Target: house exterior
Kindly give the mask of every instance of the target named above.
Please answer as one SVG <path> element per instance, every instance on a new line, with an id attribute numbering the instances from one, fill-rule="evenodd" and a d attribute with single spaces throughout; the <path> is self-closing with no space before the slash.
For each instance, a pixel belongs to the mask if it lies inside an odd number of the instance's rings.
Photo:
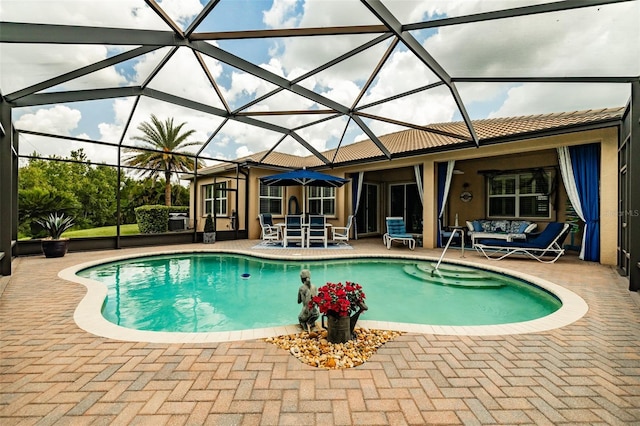
<path id="1" fill-rule="evenodd" d="M 524 219 L 536 222 L 541 230 L 551 221 L 568 221 L 573 213 L 561 171 L 558 147 L 593 147 L 599 156 L 587 174 L 596 174 L 599 180 L 599 223 L 597 256 L 592 259 L 608 265 L 618 264 L 618 162 L 619 130 L 624 108 L 603 109 L 473 121 L 481 146 L 455 136 L 465 132 L 466 128 L 463 122 L 429 125 L 429 131 L 412 129 L 379 137 L 392 156 L 390 161 L 371 140 L 366 140 L 322 153 L 327 158 L 335 158 L 334 167 L 328 171 L 319 157 L 301 157 L 275 152 L 263 152 L 200 170 L 191 183 L 192 220 L 198 231 L 202 230 L 207 213 L 215 215 L 217 231 L 236 231 L 236 235 L 252 239 L 260 238 L 259 213 L 271 213 L 276 221 L 282 221 L 286 213 L 299 211 L 302 200 L 307 200 L 305 211 L 324 214 L 332 225 L 343 227 L 349 214 L 355 214 L 358 238 L 378 237 L 385 232 L 385 216 L 403 216 L 409 231 L 422 237 L 423 247 L 437 247 L 440 226 L 484 218 L 503 219 Z M 351 180 L 341 188 L 311 188 L 303 195 L 303 187 L 268 187 L 261 184 L 259 178 L 282 171 L 304 167 L 311 168 Z M 567 244 L 579 247 L 582 241 L 582 229 L 572 234 Z M 450 182 L 446 197 L 442 195 L 443 170 L 448 170 Z"/>

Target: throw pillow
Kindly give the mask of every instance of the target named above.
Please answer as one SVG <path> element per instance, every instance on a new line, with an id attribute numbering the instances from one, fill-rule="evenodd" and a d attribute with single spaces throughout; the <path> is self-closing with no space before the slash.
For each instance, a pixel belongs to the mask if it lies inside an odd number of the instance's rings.
<path id="1" fill-rule="evenodd" d="M 519 227 L 517 231 L 517 233 L 521 233 L 519 234 L 525 233 L 525 231 L 531 224 L 528 222 L 522 222 Z"/>
<path id="2" fill-rule="evenodd" d="M 473 224 L 473 230 L 476 232 L 482 232 L 483 230 L 483 228 L 481 224 L 478 220 L 474 220 L 472 224 Z"/>
<path id="3" fill-rule="evenodd" d="M 505 232 L 507 229 L 508 224 L 507 221 L 503 220 L 496 220 L 491 222 L 492 226 L 491 232 Z"/>

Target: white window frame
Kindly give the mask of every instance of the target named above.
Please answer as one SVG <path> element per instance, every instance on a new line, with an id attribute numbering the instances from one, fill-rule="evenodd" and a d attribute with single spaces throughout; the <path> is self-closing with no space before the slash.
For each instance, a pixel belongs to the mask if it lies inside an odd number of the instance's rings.
<path id="1" fill-rule="evenodd" d="M 280 186 L 270 186 L 263 184 L 261 181 L 259 184 L 259 213 L 269 213 L 275 216 L 279 216 L 283 214 L 284 187 Z M 280 210 L 276 212 L 274 211 L 263 211 L 263 205 L 262 200 L 267 200 L 266 205 L 271 207 L 271 201 L 277 200 L 280 207 Z M 266 190 L 267 195 L 262 195 L 263 189 L 267 189 Z"/>
<path id="2" fill-rule="evenodd" d="M 539 192 L 525 193 L 520 193 L 520 180 L 525 178 L 530 180 L 532 174 L 536 173 L 535 169 L 521 171 L 491 176 L 487 178 L 487 197 L 486 202 L 487 218 L 492 219 L 500 218 L 517 219 L 529 219 L 538 220 L 551 219 L 553 212 L 553 206 L 551 200 L 551 194 Z M 546 201 L 546 216 L 539 215 L 533 216 L 521 215 L 520 210 L 520 200 L 524 198 L 529 198 L 531 197 L 537 197 L 539 201 Z M 491 198 L 513 198 L 515 208 L 514 215 L 506 215 L 492 214 L 491 209 Z M 515 183 L 514 194 L 492 194 L 492 184 L 494 179 L 514 179 Z M 551 188 L 553 176 L 550 170 L 546 170 L 543 172 L 547 182 L 547 188 Z"/>
<path id="3" fill-rule="evenodd" d="M 311 186 L 308 187 L 307 200 L 308 209 L 309 213 L 318 214 L 334 217 L 336 216 L 336 187 L 319 187 Z M 312 210 L 311 207 L 311 202 L 319 202 L 320 207 L 320 211 Z M 332 206 L 332 211 L 325 211 L 325 204 L 328 203 Z"/>
<path id="4" fill-rule="evenodd" d="M 215 215 L 224 217 L 228 215 L 228 190 L 228 182 L 215 182 L 217 196 L 216 194 L 215 200 L 218 208 Z M 214 215 L 214 183 L 203 185 L 203 204 L 204 202 L 203 210 L 204 216 L 210 213 Z"/>

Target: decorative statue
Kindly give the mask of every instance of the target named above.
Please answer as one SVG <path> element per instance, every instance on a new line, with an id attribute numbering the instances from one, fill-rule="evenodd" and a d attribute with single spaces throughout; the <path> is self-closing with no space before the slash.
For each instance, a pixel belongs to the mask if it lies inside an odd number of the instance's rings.
<path id="1" fill-rule="evenodd" d="M 316 304 L 312 304 L 311 309 L 309 306 L 313 297 L 317 295 L 317 288 L 311 284 L 311 275 L 309 270 L 303 269 L 300 274 L 302 284 L 299 288 L 298 293 L 298 304 L 302 303 L 302 308 L 298 317 L 299 323 L 303 330 L 311 331 L 312 328 L 315 328 L 316 322 L 320 314 Z"/>

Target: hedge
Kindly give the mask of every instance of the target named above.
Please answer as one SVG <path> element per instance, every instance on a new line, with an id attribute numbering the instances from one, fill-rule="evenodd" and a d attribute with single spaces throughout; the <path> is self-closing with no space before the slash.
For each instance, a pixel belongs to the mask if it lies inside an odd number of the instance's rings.
<path id="1" fill-rule="evenodd" d="M 176 209 L 171 207 L 162 205 L 145 205 L 135 209 L 136 219 L 140 232 L 148 234 L 168 232 L 169 211 Z"/>

